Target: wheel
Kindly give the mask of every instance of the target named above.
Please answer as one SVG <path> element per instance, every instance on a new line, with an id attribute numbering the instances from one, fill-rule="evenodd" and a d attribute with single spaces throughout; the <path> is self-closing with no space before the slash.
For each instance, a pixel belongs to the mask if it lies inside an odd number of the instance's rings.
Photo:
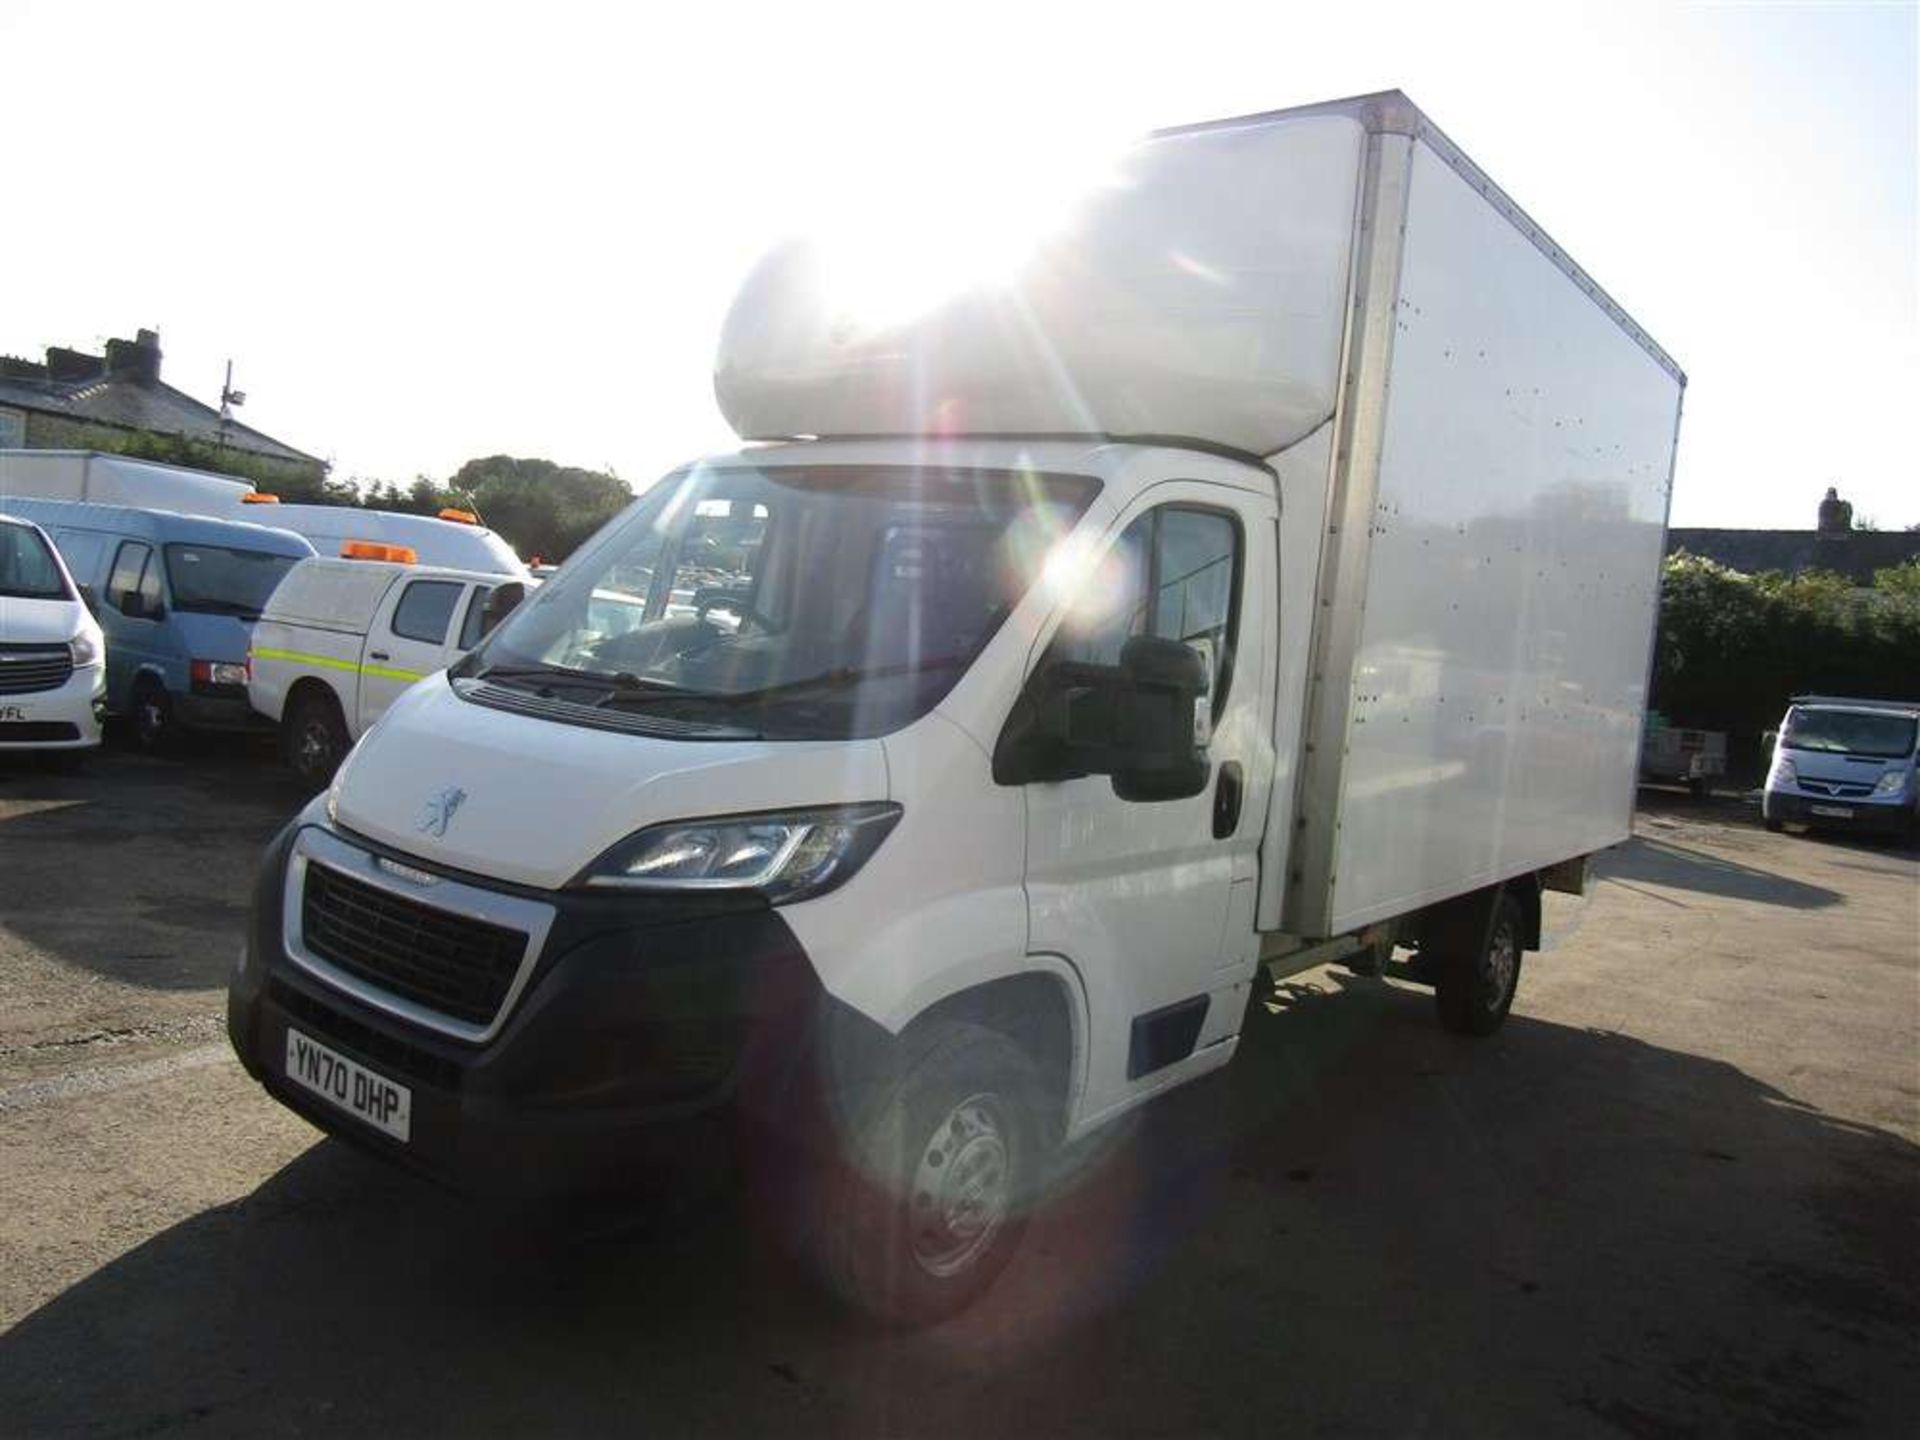
<path id="1" fill-rule="evenodd" d="M 1704 800 L 1709 796 L 1710 790 L 1708 780 L 1698 777 L 1691 777 L 1685 782 L 1689 797 L 1696 801 Z"/>
<path id="2" fill-rule="evenodd" d="M 178 737 L 179 727 L 175 719 L 171 698 L 162 684 L 150 676 L 139 679 L 132 691 L 129 717 L 131 734 L 137 749 L 148 754 L 160 754 L 171 748 Z"/>
<path id="3" fill-rule="evenodd" d="M 1038 1123 L 1040 1088 L 1035 1070 L 1022 1050 L 1000 1033 L 970 1023 L 944 1022 L 911 1037 L 883 1082 L 873 1087 L 862 1112 L 849 1117 L 837 1157 L 824 1160 L 808 1246 L 816 1267 L 831 1288 L 858 1309 L 887 1324 L 917 1327 L 959 1312 L 980 1296 L 1007 1264 L 1019 1242 L 1043 1162 Z"/>
<path id="4" fill-rule="evenodd" d="M 303 781 L 317 790 L 327 786 L 352 744 L 338 705 L 331 694 L 309 688 L 295 696 L 281 724 L 281 743 L 284 760 Z"/>
<path id="5" fill-rule="evenodd" d="M 1454 921 L 1444 927 L 1435 961 L 1436 1004 L 1442 1026 L 1451 1032 L 1477 1036 L 1491 1035 L 1506 1019 L 1516 994 L 1523 956 L 1523 918 L 1519 902 L 1503 891 L 1494 903 L 1490 917 L 1477 906 L 1465 907 Z"/>
<path id="6" fill-rule="evenodd" d="M 1764 829 L 1771 833 L 1782 833 L 1784 829 L 1783 821 L 1766 816 L 1763 820 Z"/>

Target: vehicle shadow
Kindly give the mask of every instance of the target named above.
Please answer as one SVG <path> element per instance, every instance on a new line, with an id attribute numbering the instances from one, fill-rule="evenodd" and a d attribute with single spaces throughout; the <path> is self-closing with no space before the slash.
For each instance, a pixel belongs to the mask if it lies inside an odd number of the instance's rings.
<path id="1" fill-rule="evenodd" d="M 971 1313 L 921 1334 L 892 1335 L 843 1319 L 804 1284 L 773 1241 L 787 1196 L 711 1203 L 652 1234 L 608 1240 L 560 1217 L 491 1211 L 444 1195 L 330 1142 L 317 1145 L 241 1200 L 193 1217 L 109 1263 L 0 1336 L 0 1410 L 10 1434 L 323 1433 L 431 1435 L 482 1433 L 1144 1435 L 1316 1433 L 1503 1434 L 1896 1431 L 1920 1409 L 1912 1347 L 1920 1300 L 1912 1217 L 1920 1203 L 1920 1150 L 1897 1136 L 1823 1116 L 1727 1065 L 1621 1037 L 1517 1017 L 1491 1042 L 1465 1042 L 1434 1029 L 1426 992 L 1338 977 L 1294 986 L 1255 1013 L 1234 1067 L 1175 1094 L 1078 1156 L 1028 1233 L 1018 1264 Z"/>
<path id="2" fill-rule="evenodd" d="M 53 772 L 29 756 L 0 760 L 0 915 L 10 931 L 73 968 L 153 990 L 205 989 L 223 985 L 244 925 L 257 858 L 268 840 L 310 797 L 263 745 L 218 737 L 192 737 L 178 754 L 155 758 L 109 748 L 90 756 L 72 773 Z"/>
<path id="3" fill-rule="evenodd" d="M 1698 892 L 1747 902 L 1807 910 L 1836 906 L 1843 898 L 1839 892 L 1671 842 L 1637 836 L 1597 857 L 1598 874 L 1611 880 Z"/>

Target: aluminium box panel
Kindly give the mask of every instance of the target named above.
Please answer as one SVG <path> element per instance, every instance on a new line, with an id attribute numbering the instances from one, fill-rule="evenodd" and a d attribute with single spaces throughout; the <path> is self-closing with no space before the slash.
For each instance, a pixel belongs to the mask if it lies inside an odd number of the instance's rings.
<path id="1" fill-rule="evenodd" d="M 715 368 L 716 397 L 731 426 L 746 440 L 797 436 L 1059 434 L 1186 438 L 1261 456 L 1285 448 L 1325 421 L 1336 399 L 1363 123 L 1354 114 L 1282 114 L 1152 136 L 1123 156 L 1113 177 L 1084 194 L 1009 276 L 942 294 L 932 273 L 956 246 L 933 215 L 885 236 L 791 242 L 768 255 L 743 284 L 724 325 Z M 950 224 L 962 236 L 980 217 L 959 214 Z M 1033 216 L 1009 213 L 1006 226 L 1032 225 Z"/>
<path id="2" fill-rule="evenodd" d="M 88 451 L 0 450 L 0 498 L 10 495 L 96 503 L 224 517 L 239 510 L 239 498 L 252 488 L 249 483 L 179 467 Z M 257 514 L 233 513 L 232 518 L 258 522 Z"/>
<path id="3" fill-rule="evenodd" d="M 1351 644 L 1318 657 L 1326 684 L 1342 687 L 1339 732 L 1321 736 L 1303 764 L 1301 846 L 1311 850 L 1284 907 L 1286 929 L 1333 935 L 1620 841 L 1628 837 L 1682 383 L 1675 370 L 1506 208 L 1425 141 L 1413 142 L 1376 474 L 1351 478 L 1367 503 L 1362 594 Z M 1307 806 L 1316 782 L 1332 808 Z"/>

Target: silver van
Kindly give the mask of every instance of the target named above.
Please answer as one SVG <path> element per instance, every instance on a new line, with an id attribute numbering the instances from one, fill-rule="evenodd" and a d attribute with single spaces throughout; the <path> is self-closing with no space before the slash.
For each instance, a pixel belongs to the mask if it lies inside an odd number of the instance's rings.
<path id="1" fill-rule="evenodd" d="M 1914 833 L 1920 806 L 1920 778 L 1916 774 L 1916 746 L 1920 739 L 1920 702 L 1900 702 L 1808 695 L 1794 698 L 1778 732 L 1763 793 L 1763 815 L 1767 829 L 1779 832 L 1786 823 L 1887 834 Z"/>

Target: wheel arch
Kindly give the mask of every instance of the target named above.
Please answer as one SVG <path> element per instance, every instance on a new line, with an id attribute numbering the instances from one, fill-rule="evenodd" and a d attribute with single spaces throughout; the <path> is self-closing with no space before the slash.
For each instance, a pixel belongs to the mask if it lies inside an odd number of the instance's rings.
<path id="1" fill-rule="evenodd" d="M 950 993 L 921 1009 L 901 1030 L 902 1037 L 929 1024 L 963 1020 L 1005 1035 L 1023 1050 L 1039 1072 L 1049 1101 L 1049 1120 L 1056 1142 L 1064 1133 L 1084 1083 L 1086 1019 L 1085 998 L 1076 973 L 1062 961 L 1046 956 L 1031 957 L 1029 968 L 975 983 Z"/>
<path id="2" fill-rule="evenodd" d="M 344 722 L 346 718 L 346 703 L 332 682 L 323 676 L 308 673 L 300 676 L 286 689 L 281 710 L 282 721 L 306 696 L 317 693 L 325 697 L 333 706 Z"/>

